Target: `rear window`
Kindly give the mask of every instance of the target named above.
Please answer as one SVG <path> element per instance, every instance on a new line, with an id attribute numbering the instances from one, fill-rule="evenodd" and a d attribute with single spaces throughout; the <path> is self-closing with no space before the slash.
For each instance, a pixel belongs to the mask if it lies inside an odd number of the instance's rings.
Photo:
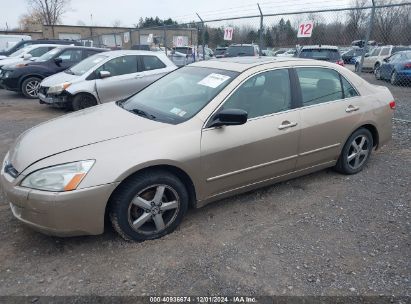
<path id="1" fill-rule="evenodd" d="M 411 52 L 407 52 L 405 53 L 404 54 L 405 58 L 409 59 L 410 61 L 411 59 Z"/>
<path id="2" fill-rule="evenodd" d="M 228 57 L 247 56 L 254 56 L 254 47 L 252 46 L 229 46 L 226 52 L 226 56 Z"/>
<path id="3" fill-rule="evenodd" d="M 177 52 L 183 53 L 185 54 L 192 55 L 192 50 L 191 48 L 183 47 L 176 47 L 175 50 Z"/>
<path id="4" fill-rule="evenodd" d="M 226 50 L 224 49 L 216 49 L 214 53 L 216 55 L 223 55 L 224 54 Z"/>
<path id="5" fill-rule="evenodd" d="M 392 51 L 392 54 L 402 51 L 407 51 L 411 50 L 411 48 L 405 47 L 394 47 Z"/>
<path id="6" fill-rule="evenodd" d="M 341 59 L 341 56 L 338 50 L 330 49 L 303 49 L 300 54 L 299 57 L 301 58 L 305 58 L 321 60 L 332 61 L 337 61 Z"/>

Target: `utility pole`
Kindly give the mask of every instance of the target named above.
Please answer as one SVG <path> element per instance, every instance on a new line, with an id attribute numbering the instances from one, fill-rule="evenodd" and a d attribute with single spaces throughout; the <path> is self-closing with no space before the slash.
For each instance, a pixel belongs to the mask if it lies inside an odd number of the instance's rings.
<path id="1" fill-rule="evenodd" d="M 203 20 L 198 13 L 196 13 L 202 24 L 202 42 L 203 56 L 203 60 L 206 60 L 205 51 L 205 25 Z"/>
<path id="2" fill-rule="evenodd" d="M 371 35 L 373 26 L 374 26 L 375 10 L 375 0 L 372 0 L 372 7 L 370 19 L 368 29 L 365 40 L 364 45 L 364 50 L 361 56 L 360 64 L 359 66 L 358 73 L 362 73 L 363 64 L 365 55 L 366 48 L 368 47 L 368 43 Z"/>
<path id="3" fill-rule="evenodd" d="M 263 37 L 263 14 L 259 4 L 257 3 L 258 8 L 260 13 L 260 22 L 259 39 L 259 55 L 262 56 Z"/>

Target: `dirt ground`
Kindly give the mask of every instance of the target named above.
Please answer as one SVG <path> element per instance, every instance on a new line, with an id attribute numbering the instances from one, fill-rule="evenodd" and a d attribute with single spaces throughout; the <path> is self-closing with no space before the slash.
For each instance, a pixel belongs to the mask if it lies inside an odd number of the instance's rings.
<path id="1" fill-rule="evenodd" d="M 411 122 L 394 120 L 393 142 L 374 153 L 365 171 L 353 176 L 346 176 L 327 170 L 218 202 L 201 209 L 189 211 L 178 230 L 162 239 L 141 243 L 129 243 L 122 240 L 109 227 L 102 236 L 66 238 L 49 237 L 33 231 L 14 219 L 4 197 L 0 194 L 0 295 L 238 295 L 387 295 L 410 296 L 410 264 L 411 258 L 410 241 L 411 153 Z M 41 122 L 62 115 L 64 111 L 50 108 L 11 92 L 0 90 L 0 158 L 3 158 L 10 145 L 20 133 Z M 396 117 L 403 120 L 411 120 L 411 87 L 395 87 L 373 79 L 372 75 L 364 75 L 369 80 L 390 87 L 398 105 Z"/>

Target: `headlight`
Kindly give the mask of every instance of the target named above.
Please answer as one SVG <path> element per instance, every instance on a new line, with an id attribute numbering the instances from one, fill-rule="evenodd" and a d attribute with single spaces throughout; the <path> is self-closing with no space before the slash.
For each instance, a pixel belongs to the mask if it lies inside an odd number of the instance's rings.
<path id="1" fill-rule="evenodd" d="M 30 174 L 22 181 L 21 186 L 34 189 L 49 191 L 68 191 L 75 190 L 85 176 L 94 164 L 95 160 L 86 160 L 45 168 L 46 169 L 41 169 Z"/>
<path id="2" fill-rule="evenodd" d="M 8 78 L 12 72 L 10 71 L 3 71 L 1 76 L 3 77 L 1 78 Z"/>
<path id="3" fill-rule="evenodd" d="M 49 94 L 56 94 L 60 93 L 64 90 L 68 88 L 71 84 L 71 83 L 66 82 L 55 86 L 50 87 L 47 92 Z"/>

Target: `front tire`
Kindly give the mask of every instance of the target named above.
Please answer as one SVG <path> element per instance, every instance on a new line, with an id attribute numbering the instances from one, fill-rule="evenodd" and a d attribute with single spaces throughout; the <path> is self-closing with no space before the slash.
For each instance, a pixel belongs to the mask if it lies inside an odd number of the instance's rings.
<path id="1" fill-rule="evenodd" d="M 381 67 L 378 67 L 378 68 L 374 70 L 374 74 L 376 79 L 378 80 L 382 80 L 381 73 Z"/>
<path id="2" fill-rule="evenodd" d="M 127 240 L 145 241 L 159 238 L 174 231 L 181 222 L 188 208 L 189 198 L 188 191 L 180 179 L 176 176 L 166 171 L 160 170 L 149 171 L 133 176 L 120 184 L 110 199 L 109 216 L 113 227 L 120 236 Z"/>
<path id="3" fill-rule="evenodd" d="M 399 83 L 398 79 L 398 75 L 396 71 L 393 71 L 393 72 L 390 79 L 390 83 L 393 85 L 397 85 Z"/>
<path id="4" fill-rule="evenodd" d="M 32 99 L 34 99 L 38 98 L 38 91 L 40 87 L 40 82 L 41 84 L 42 79 L 37 77 L 29 77 L 23 81 L 21 87 L 21 91 L 25 97 Z"/>
<path id="5" fill-rule="evenodd" d="M 73 110 L 76 111 L 80 110 L 97 105 L 97 101 L 92 95 L 80 93 L 73 97 L 72 103 L 71 105 Z"/>
<path id="6" fill-rule="evenodd" d="M 368 129 L 360 128 L 351 135 L 348 139 L 343 148 L 335 168 L 338 172 L 349 175 L 358 173 L 362 170 L 370 158 L 373 147 L 373 138 L 371 133 Z"/>

